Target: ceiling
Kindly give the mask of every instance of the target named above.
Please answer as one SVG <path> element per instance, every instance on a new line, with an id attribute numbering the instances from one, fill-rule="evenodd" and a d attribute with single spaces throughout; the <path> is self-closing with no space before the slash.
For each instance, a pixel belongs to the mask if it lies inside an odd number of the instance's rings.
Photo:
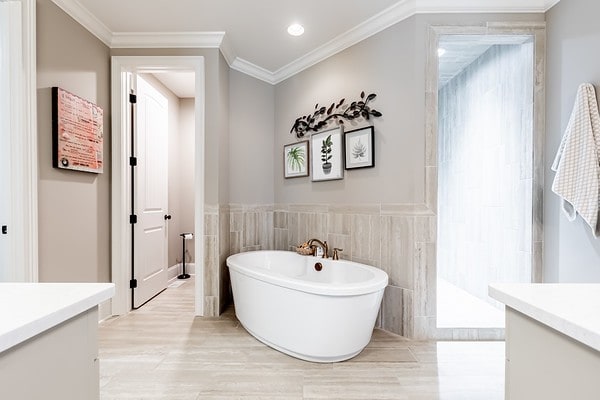
<path id="1" fill-rule="evenodd" d="M 170 71 L 168 72 L 159 72 L 151 74 L 157 79 L 179 98 L 195 98 L 195 71 L 188 71 L 178 72 Z"/>
<path id="2" fill-rule="evenodd" d="M 544 12 L 560 0 L 372 0 L 366 1 L 320 0 L 287 1 L 281 0 L 52 0 L 60 7 L 110 47 L 206 47 L 219 48 L 232 68 L 274 84 L 392 25 L 417 13 L 448 12 Z M 305 34 L 299 37 L 291 37 L 286 31 L 288 25 L 295 22 L 304 25 Z"/>
<path id="3" fill-rule="evenodd" d="M 530 36 L 508 35 L 445 35 L 440 37 L 439 42 L 439 49 L 443 49 L 444 53 L 439 58 L 439 72 L 438 87 L 442 87 L 477 59 L 491 47 L 495 45 L 520 45 L 532 40 Z"/>

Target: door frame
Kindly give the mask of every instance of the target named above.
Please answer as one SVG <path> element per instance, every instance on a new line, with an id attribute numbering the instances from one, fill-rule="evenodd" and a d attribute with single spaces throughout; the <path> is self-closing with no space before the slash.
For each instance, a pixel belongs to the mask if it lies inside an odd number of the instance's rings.
<path id="1" fill-rule="evenodd" d="M 204 179 L 205 105 L 205 78 L 204 57 L 200 56 L 112 56 L 111 61 L 112 156 L 112 183 L 111 250 L 111 271 L 112 281 L 115 285 L 115 295 L 111 300 L 112 315 L 123 315 L 130 311 L 131 293 L 129 286 L 131 266 L 131 241 L 129 217 L 130 194 L 129 153 L 129 134 L 130 124 L 127 111 L 129 106 L 127 88 L 127 73 L 194 70 L 195 74 L 195 163 L 194 167 L 195 177 L 195 215 L 194 228 L 197 238 L 202 238 L 204 222 Z M 202 317 L 204 306 L 203 286 L 204 276 L 204 267 L 202 262 L 196 262 L 195 294 L 195 314 Z M 204 260 L 204 251 L 203 240 L 194 240 L 196 260 Z"/>
<path id="2" fill-rule="evenodd" d="M 10 124 L 16 128 L 10 130 L 10 153 L 12 169 L 10 175 L 9 189 L 11 194 L 11 215 L 8 226 L 11 243 L 9 262 L 10 275 L 14 277 L 14 281 L 37 282 L 39 278 L 38 265 L 38 193 L 37 126 L 36 33 L 36 0 L 18 0 L 21 4 L 21 43 L 11 43 L 22 47 L 21 52 L 23 63 L 20 67 L 23 71 L 21 89 L 10 93 L 13 103 L 18 104 L 18 109 L 10 115 Z"/>
<path id="3" fill-rule="evenodd" d="M 429 26 L 426 54 L 425 132 L 426 206 L 435 218 L 435 229 L 437 233 L 438 163 L 438 56 L 437 52 L 440 35 L 511 35 L 530 36 L 534 39 L 533 82 L 533 177 L 532 200 L 533 214 L 531 243 L 532 247 L 532 282 L 543 282 L 543 211 L 544 165 L 545 109 L 545 68 L 546 46 L 546 24 L 542 21 L 489 22 L 478 25 L 448 26 Z M 493 328 L 437 328 L 437 239 L 436 237 L 431 263 L 427 263 L 426 270 L 416 274 L 415 288 L 414 311 L 414 330 L 416 339 L 449 339 L 458 338 L 466 340 L 497 340 L 503 338 L 505 329 Z"/>

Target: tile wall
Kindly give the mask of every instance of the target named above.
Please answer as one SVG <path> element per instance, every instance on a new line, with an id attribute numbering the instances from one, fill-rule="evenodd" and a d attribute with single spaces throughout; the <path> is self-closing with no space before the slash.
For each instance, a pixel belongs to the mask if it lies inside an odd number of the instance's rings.
<path id="1" fill-rule="evenodd" d="M 230 218 L 230 209 L 228 205 L 205 205 L 204 218 L 204 316 L 218 316 L 230 302 L 231 298 L 229 281 L 229 277 L 226 265 L 226 259 L 228 255 L 232 254 L 230 250 L 229 224 Z"/>
<path id="2" fill-rule="evenodd" d="M 217 303 L 222 307 L 230 300 L 228 272 L 224 263 L 227 256 L 238 252 L 269 249 L 290 250 L 299 244 L 313 238 L 327 240 L 330 248 L 337 247 L 343 249 L 340 253 L 341 258 L 372 265 L 387 271 L 390 281 L 385 293 L 377 326 L 394 333 L 410 337 L 415 335 L 414 316 L 428 315 L 430 303 L 417 304 L 414 299 L 416 290 L 425 291 L 427 285 L 435 285 L 434 276 L 430 272 L 435 260 L 436 217 L 425 208 L 412 205 L 376 204 L 368 205 L 300 204 L 256 205 L 232 204 L 227 208 L 207 208 L 205 216 L 205 264 L 208 271 L 205 275 L 205 315 L 218 315 Z M 229 253 L 222 246 L 225 234 L 229 235 Z M 223 251 L 217 258 L 218 246 Z M 418 282 L 422 279 L 428 280 L 425 284 Z M 227 217 L 229 222 L 227 231 Z"/>
<path id="3" fill-rule="evenodd" d="M 500 308 L 501 304 L 488 297 L 488 283 L 493 282 L 532 282 L 532 237 L 533 143 L 532 136 L 533 102 L 532 82 L 533 76 L 533 40 L 521 44 L 495 45 L 439 90 L 439 211 L 438 276 L 479 298 Z"/>

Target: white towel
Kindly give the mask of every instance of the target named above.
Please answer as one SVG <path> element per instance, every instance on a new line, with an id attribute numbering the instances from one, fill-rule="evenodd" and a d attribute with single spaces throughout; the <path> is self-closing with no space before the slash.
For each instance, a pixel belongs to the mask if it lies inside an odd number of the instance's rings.
<path id="1" fill-rule="evenodd" d="M 600 117 L 595 92 L 593 85 L 587 83 L 580 85 L 577 93 L 575 105 L 552 167 L 556 174 L 552 187 L 553 191 L 562 198 L 562 208 L 570 221 L 575 220 L 577 212 L 591 228 L 594 236 L 598 236 L 598 223 L 600 176 L 599 156 L 600 152 Z"/>

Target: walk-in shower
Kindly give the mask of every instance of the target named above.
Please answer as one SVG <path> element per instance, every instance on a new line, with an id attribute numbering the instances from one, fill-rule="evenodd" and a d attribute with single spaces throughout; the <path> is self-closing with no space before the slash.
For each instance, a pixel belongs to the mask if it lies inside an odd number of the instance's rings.
<path id="1" fill-rule="evenodd" d="M 437 328 L 502 328 L 504 324 L 503 307 L 487 296 L 488 284 L 494 282 L 532 282 L 533 173 L 534 41 L 532 36 L 496 35 L 443 35 L 439 37 L 438 58 L 438 214 L 437 281 Z"/>

